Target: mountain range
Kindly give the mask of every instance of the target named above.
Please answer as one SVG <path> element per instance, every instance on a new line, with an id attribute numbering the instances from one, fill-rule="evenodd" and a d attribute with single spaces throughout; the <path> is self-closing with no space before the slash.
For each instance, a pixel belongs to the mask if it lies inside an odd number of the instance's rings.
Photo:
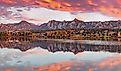
<path id="1" fill-rule="evenodd" d="M 39 28 L 40 27 L 32 23 L 30 23 L 26 21 L 22 21 L 18 23 L 12 23 L 4 24 L 0 24 L 0 31 L 12 31 L 15 30 L 13 31 L 18 30 L 30 30 L 35 28 Z"/>
<path id="2" fill-rule="evenodd" d="M 0 24 L 0 31 L 11 31 L 15 30 L 13 31 L 18 30 L 49 30 L 64 29 L 121 29 L 121 21 L 120 20 L 116 21 L 103 21 L 105 22 L 97 21 L 86 22 L 76 19 L 75 19 L 71 21 L 67 21 L 63 20 L 65 21 L 60 21 L 52 20 L 47 23 L 42 24 L 40 25 L 36 25 L 32 23 L 30 23 L 26 21 L 22 21 L 18 23 L 14 23 L 4 24 Z"/>

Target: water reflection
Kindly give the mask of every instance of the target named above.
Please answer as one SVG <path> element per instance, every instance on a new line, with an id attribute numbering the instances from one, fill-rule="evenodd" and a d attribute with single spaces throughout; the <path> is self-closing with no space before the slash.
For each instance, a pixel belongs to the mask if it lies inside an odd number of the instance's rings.
<path id="1" fill-rule="evenodd" d="M 101 51 L 108 52 L 112 52 L 121 53 L 121 49 L 120 46 L 121 48 L 121 43 L 117 41 L 98 41 L 82 40 L 57 40 L 45 39 L 44 40 L 40 40 L 24 41 L 21 42 L 20 40 L 19 42 L 14 41 L 10 42 L 12 41 L 1 41 L 0 44 L 0 48 L 9 48 L 18 49 L 22 51 L 26 51 L 30 49 L 32 49 L 38 47 L 42 48 L 54 53 L 55 52 L 61 51 L 66 52 L 74 52 L 72 53 L 76 54 L 80 52 L 88 51 L 97 52 Z"/>
<path id="2" fill-rule="evenodd" d="M 57 40 L 46 39 L 47 40 L 43 39 L 39 40 L 35 40 L 25 41 L 14 40 L 0 41 L 0 71 L 120 71 L 121 69 L 120 67 L 121 63 L 121 59 L 120 61 L 121 55 L 121 46 L 120 42 L 116 41 L 103 41 L 77 40 L 63 40 L 55 39 Z"/>

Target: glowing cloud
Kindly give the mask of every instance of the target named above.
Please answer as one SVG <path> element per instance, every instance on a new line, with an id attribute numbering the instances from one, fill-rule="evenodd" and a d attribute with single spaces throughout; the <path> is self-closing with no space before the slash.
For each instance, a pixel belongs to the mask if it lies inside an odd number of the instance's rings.
<path id="1" fill-rule="evenodd" d="M 112 19 L 114 20 L 121 19 L 121 0 L 97 0 L 99 1 L 95 0 L 0 0 L 0 22 L 3 23 L 8 23 L 12 21 L 16 21 L 25 20 L 29 21 L 33 23 L 46 22 L 52 19 L 59 20 L 68 20 L 72 19 L 77 18 L 86 21 L 90 21 L 88 20 L 95 21 L 93 20 L 97 21 L 112 20 Z M 48 10 L 42 10 L 42 8 L 46 8 Z M 36 9 L 36 11 L 33 11 L 33 9 Z M 69 19 L 66 17 L 69 17 L 70 15 L 70 18 Z M 82 16 L 85 15 L 86 13 L 86 16 Z M 52 16 L 49 15 L 51 14 Z M 48 17 L 45 16 L 47 15 Z M 58 17 L 56 16 L 59 15 Z M 57 18 L 60 17 L 59 19 Z M 40 15 L 41 13 L 41 17 Z M 22 9 L 19 9 L 20 8 Z M 50 11 L 51 10 L 53 11 Z M 43 11 L 45 12 L 42 12 Z"/>
<path id="2" fill-rule="evenodd" d="M 111 1 L 107 0 L 97 0 L 99 1 L 95 0 L 0 0 L 0 5 L 11 6 L 35 6 L 48 8 L 56 10 L 67 11 L 71 12 L 75 11 L 84 12 L 99 12 L 112 16 L 121 17 L 121 12 L 120 14 L 121 8 L 121 0 L 109 0 Z"/>

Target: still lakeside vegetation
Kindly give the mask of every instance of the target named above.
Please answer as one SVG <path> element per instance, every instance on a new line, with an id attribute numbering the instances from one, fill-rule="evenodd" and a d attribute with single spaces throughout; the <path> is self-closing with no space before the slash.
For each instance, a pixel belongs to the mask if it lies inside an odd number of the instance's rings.
<path id="1" fill-rule="evenodd" d="M 35 30 L 21 31 L 1 31 L 0 34 L 0 39 L 4 39 L 5 38 L 9 39 L 14 40 L 21 38 L 32 38 L 29 40 L 34 39 L 66 39 L 81 40 L 117 40 L 119 41 L 121 37 L 121 30 L 119 29 L 65 29 L 67 30 L 61 29 L 57 29 L 59 30 L 43 30 L 39 31 Z"/>

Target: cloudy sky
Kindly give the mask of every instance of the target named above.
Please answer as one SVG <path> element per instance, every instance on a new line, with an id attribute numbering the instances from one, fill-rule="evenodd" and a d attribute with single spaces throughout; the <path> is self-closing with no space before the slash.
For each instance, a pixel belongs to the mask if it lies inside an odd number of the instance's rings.
<path id="1" fill-rule="evenodd" d="M 99 21 L 116 20 L 121 20 L 121 0 L 0 0 L 0 23 L 7 23 L 18 22 L 22 20 L 25 20 L 33 23 L 40 24 L 48 21 L 53 19 L 58 20 L 73 20 L 75 18 L 85 21 Z"/>

